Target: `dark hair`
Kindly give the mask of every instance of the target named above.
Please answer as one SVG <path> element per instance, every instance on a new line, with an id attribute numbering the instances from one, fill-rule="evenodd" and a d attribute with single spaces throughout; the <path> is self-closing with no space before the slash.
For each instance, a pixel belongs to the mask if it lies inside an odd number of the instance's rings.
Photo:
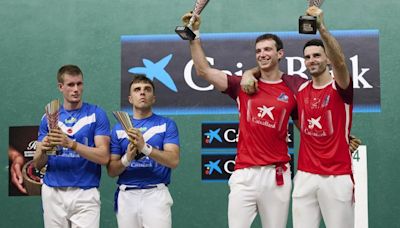
<path id="1" fill-rule="evenodd" d="M 132 84 L 139 83 L 141 82 L 146 84 L 150 84 L 152 86 L 153 90 L 154 93 L 155 91 L 155 87 L 152 81 L 145 76 L 146 75 L 136 74 L 132 80 L 129 85 L 129 91 L 130 91 Z"/>
<path id="2" fill-rule="evenodd" d="M 64 74 L 67 74 L 75 76 L 81 75 L 83 79 L 83 74 L 81 70 L 78 66 L 70 64 L 69 65 L 65 65 L 61 67 L 58 71 L 57 76 L 57 80 L 59 83 L 63 83 L 64 81 Z"/>
<path id="3" fill-rule="evenodd" d="M 318 39 L 311 39 L 313 40 L 309 40 L 308 43 L 307 41 L 303 48 L 303 53 L 305 49 L 305 48 L 311 46 L 319 46 L 323 48 L 325 51 L 324 45 L 322 40 Z"/>
<path id="4" fill-rule="evenodd" d="M 277 51 L 281 50 L 282 48 L 283 50 L 283 43 L 281 39 L 276 35 L 267 33 L 268 34 L 264 34 L 257 37 L 255 43 L 256 44 L 261 41 L 266 40 L 274 40 L 276 44 Z"/>

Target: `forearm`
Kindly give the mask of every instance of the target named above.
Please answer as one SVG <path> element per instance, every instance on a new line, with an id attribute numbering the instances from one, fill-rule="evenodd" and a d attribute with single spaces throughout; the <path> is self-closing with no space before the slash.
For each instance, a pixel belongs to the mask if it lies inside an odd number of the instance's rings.
<path id="1" fill-rule="evenodd" d="M 201 46 L 200 40 L 196 40 L 190 41 L 190 47 L 193 61 L 195 69 L 196 69 L 196 74 L 206 80 L 213 85 L 219 91 L 225 91 L 228 87 L 228 80 L 226 75 L 224 72 L 217 69 L 211 67 L 208 62 Z"/>
<path id="2" fill-rule="evenodd" d="M 114 177 L 118 176 L 125 171 L 126 167 L 122 164 L 121 159 L 117 158 L 119 159 L 111 160 L 107 166 L 107 170 L 108 174 L 110 177 Z"/>
<path id="3" fill-rule="evenodd" d="M 152 151 L 150 155 L 148 156 L 150 157 L 160 164 L 173 169 L 177 167 L 179 163 L 180 160 L 179 155 L 179 151 L 178 153 L 174 151 L 166 151 L 168 150 L 161 151 L 155 148 L 152 148 Z"/>
<path id="4" fill-rule="evenodd" d="M 35 168 L 39 170 L 43 168 L 47 163 L 48 159 L 48 157 L 45 151 L 42 150 L 42 146 L 41 143 L 37 143 L 37 145 L 33 160 L 33 164 Z"/>
<path id="5" fill-rule="evenodd" d="M 190 48 L 193 61 L 196 71 L 197 75 L 202 76 L 206 76 L 208 70 L 211 68 L 207 60 L 204 52 L 202 48 L 201 43 L 199 39 L 195 39 L 195 40 L 190 41 Z"/>
<path id="6" fill-rule="evenodd" d="M 325 47 L 326 52 L 328 57 L 334 65 L 345 65 L 345 57 L 341 47 L 337 40 L 333 37 L 324 24 L 320 24 L 319 29 L 320 35 Z"/>
<path id="7" fill-rule="evenodd" d="M 109 160 L 109 150 L 105 146 L 97 147 L 90 147 L 83 144 L 76 142 L 76 147 L 74 151 L 84 158 L 93 162 L 101 165 L 105 165 L 108 164 Z M 71 145 L 69 148 L 73 149 Z"/>
<path id="8" fill-rule="evenodd" d="M 350 79 L 348 70 L 343 52 L 341 47 L 337 40 L 332 36 L 323 24 L 319 28 L 320 34 L 325 47 L 326 52 L 332 66 L 333 74 L 338 85 L 343 89 L 347 89 L 350 83 Z"/>

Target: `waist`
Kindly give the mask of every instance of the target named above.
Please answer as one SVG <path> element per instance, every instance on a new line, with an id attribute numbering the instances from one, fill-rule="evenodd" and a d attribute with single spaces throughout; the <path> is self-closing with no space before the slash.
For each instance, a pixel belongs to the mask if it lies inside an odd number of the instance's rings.
<path id="1" fill-rule="evenodd" d="M 156 188 L 160 189 L 168 187 L 167 186 L 167 185 L 163 183 L 159 183 L 161 184 L 149 185 L 138 186 L 132 185 L 125 185 L 123 184 L 118 186 L 119 190 L 124 191 L 137 190 L 152 189 Z"/>

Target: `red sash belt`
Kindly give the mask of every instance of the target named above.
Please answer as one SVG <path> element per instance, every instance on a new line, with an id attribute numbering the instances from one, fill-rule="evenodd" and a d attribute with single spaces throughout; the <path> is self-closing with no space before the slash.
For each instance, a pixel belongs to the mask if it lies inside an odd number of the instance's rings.
<path id="1" fill-rule="evenodd" d="M 286 163 L 276 163 L 275 166 L 276 176 L 275 174 L 276 180 L 276 182 L 277 186 L 281 186 L 284 185 L 284 181 L 283 174 L 287 169 Z"/>

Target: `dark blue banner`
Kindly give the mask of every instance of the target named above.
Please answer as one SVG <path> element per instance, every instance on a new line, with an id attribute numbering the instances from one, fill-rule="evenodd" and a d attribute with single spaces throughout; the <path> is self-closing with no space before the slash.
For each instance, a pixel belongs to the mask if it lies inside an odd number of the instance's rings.
<path id="1" fill-rule="evenodd" d="M 175 35 L 145 35 L 121 36 L 121 108 L 131 113 L 132 107 L 128 100 L 129 91 L 128 87 L 133 74 L 144 74 L 155 83 L 157 100 L 154 111 L 159 114 L 237 114 L 237 109 L 234 101 L 217 91 L 206 81 L 196 75 L 191 58 L 188 42 L 182 40 Z M 332 31 L 333 35 L 338 39 L 344 51 L 349 69 L 354 81 L 355 97 L 354 112 L 380 112 L 381 108 L 380 101 L 379 37 L 379 30 L 351 30 L 347 31 Z M 224 71 L 229 74 L 242 75 L 243 71 L 256 66 L 255 57 L 255 38 L 264 33 L 228 33 L 224 34 L 201 34 L 202 44 L 208 60 L 213 67 Z M 302 35 L 297 32 L 272 32 L 281 37 L 284 43 L 285 56 L 280 63 L 281 70 L 291 74 L 298 74 L 307 78 L 302 49 L 307 40 L 319 37 L 314 35 Z"/>

